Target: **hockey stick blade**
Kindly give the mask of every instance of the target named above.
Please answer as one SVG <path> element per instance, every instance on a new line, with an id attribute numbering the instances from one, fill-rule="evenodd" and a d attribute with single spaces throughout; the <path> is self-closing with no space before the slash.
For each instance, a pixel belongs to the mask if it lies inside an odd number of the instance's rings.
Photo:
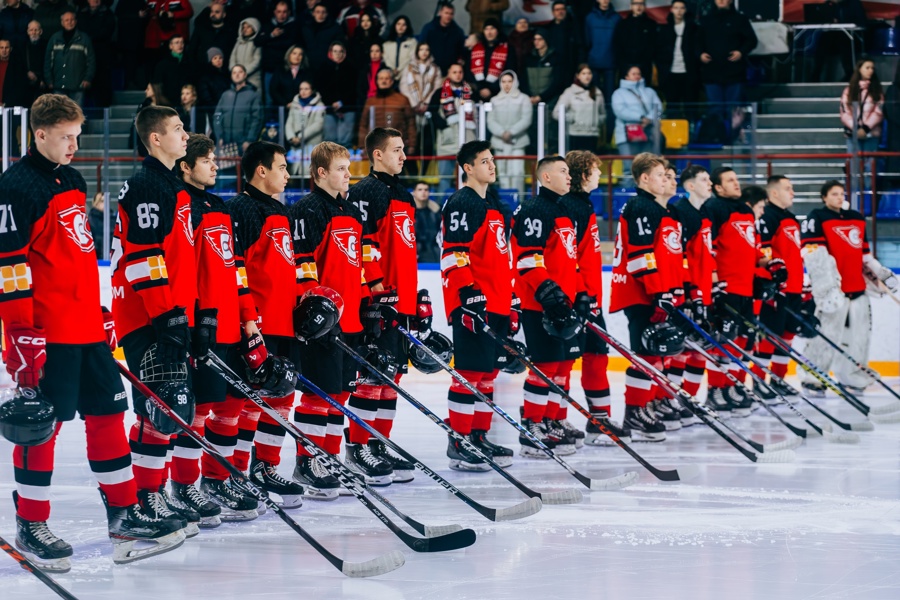
<path id="1" fill-rule="evenodd" d="M 783 441 L 772 444 L 766 444 L 764 448 L 764 453 L 770 453 L 799 447 L 802 443 L 802 438 L 798 437 L 794 437 Z"/>
<path id="2" fill-rule="evenodd" d="M 894 401 L 884 405 L 870 406 L 870 415 L 877 415 L 893 413 L 900 411 L 900 402 Z"/>
<path id="3" fill-rule="evenodd" d="M 22 569 L 32 574 L 60 597 L 69 600 L 78 600 L 78 598 L 69 592 L 9 544 L 4 538 L 0 537 L 0 548 L 4 551 L 20 565 Z"/>
<path id="4" fill-rule="evenodd" d="M 859 443 L 861 437 L 857 434 L 852 432 L 845 432 L 833 433 L 829 431 L 823 431 L 823 438 L 828 442 L 832 443 L 855 444 Z"/>
<path id="5" fill-rule="evenodd" d="M 758 454 L 755 461 L 757 463 L 786 463 L 793 462 L 796 458 L 796 453 L 792 450 L 783 450 L 775 452 L 765 453 Z"/>
<path id="6" fill-rule="evenodd" d="M 348 577 L 359 578 L 366 578 L 385 574 L 398 568 L 405 563 L 404 555 L 399 551 L 395 550 L 384 555 L 362 562 L 354 562 L 344 561 L 340 571 Z"/>
<path id="7" fill-rule="evenodd" d="M 542 507 L 542 503 L 541 499 L 535 497 L 513 506 L 496 509 L 493 509 L 493 516 L 491 520 L 497 522 L 515 520 L 521 519 L 532 515 L 540 511 Z"/>
<path id="8" fill-rule="evenodd" d="M 429 538 L 434 538 L 443 536 L 454 533 L 458 531 L 462 531 L 464 529 L 459 525 L 453 524 L 451 525 L 440 525 L 436 526 L 430 525 L 424 525 L 422 529 L 418 532 Z"/>
<path id="9" fill-rule="evenodd" d="M 630 486 L 637 482 L 638 476 L 637 472 L 631 471 L 617 476 L 605 479 L 592 479 L 590 482 L 590 489 L 593 491 L 607 491 L 618 490 Z"/>
<path id="10" fill-rule="evenodd" d="M 412 536 L 401 530 L 399 535 L 409 547 L 417 552 L 425 553 L 450 551 L 465 548 L 471 546 L 476 540 L 476 533 L 471 529 L 462 529 L 455 532 L 433 537 L 420 538 Z"/>
<path id="11" fill-rule="evenodd" d="M 892 412 L 885 414 L 870 414 L 869 418 L 873 423 L 882 424 L 887 424 L 896 423 L 900 422 L 900 412 Z"/>
<path id="12" fill-rule="evenodd" d="M 550 492 L 540 492 L 538 496 L 541 500 L 543 504 L 553 505 L 572 504 L 576 504 L 583 501 L 583 495 L 580 490 L 574 489 L 565 490 Z"/>

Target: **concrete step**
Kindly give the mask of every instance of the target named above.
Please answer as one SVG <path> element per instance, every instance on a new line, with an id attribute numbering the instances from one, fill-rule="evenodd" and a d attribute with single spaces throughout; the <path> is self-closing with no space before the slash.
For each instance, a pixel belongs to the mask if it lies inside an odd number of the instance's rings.
<path id="1" fill-rule="evenodd" d="M 839 116 L 835 113 L 823 113 L 819 114 L 760 114 L 757 118 L 758 129 L 782 128 L 799 129 L 814 128 L 826 128 L 840 126 Z"/>
<path id="2" fill-rule="evenodd" d="M 79 139 L 79 144 L 82 149 L 93 149 L 102 151 L 107 140 L 108 140 L 110 149 L 128 150 L 129 138 L 127 134 L 115 134 L 107 136 L 100 133 L 96 134 L 83 134 Z"/>
<path id="3" fill-rule="evenodd" d="M 133 121 L 127 118 L 110 118 L 109 123 L 109 133 L 114 134 L 130 134 Z M 85 122 L 84 133 L 89 134 L 101 134 L 105 133 L 103 120 L 94 119 L 90 119 Z"/>
<path id="4" fill-rule="evenodd" d="M 110 107 L 110 119 L 133 119 L 138 109 L 139 103 L 127 104 L 115 105 Z"/>
<path id="5" fill-rule="evenodd" d="M 789 84 L 778 84 L 761 86 L 760 94 L 764 97 L 818 98 L 825 98 L 830 97 L 839 98 L 846 85 L 845 83 L 791 83 Z"/>
<path id="6" fill-rule="evenodd" d="M 792 144 L 776 143 L 772 141 L 765 143 L 761 143 L 757 148 L 758 154 L 783 154 L 787 153 L 796 154 L 823 154 L 846 153 L 847 149 L 845 143 L 822 143 Z"/>
<path id="7" fill-rule="evenodd" d="M 113 92 L 113 105 L 123 105 L 138 106 L 146 97 L 144 90 L 121 90 Z"/>
<path id="8" fill-rule="evenodd" d="M 776 144 L 797 147 L 802 146 L 837 145 L 841 144 L 845 146 L 844 141 L 843 129 L 838 127 L 826 127 L 824 128 L 807 128 L 803 129 L 783 128 L 759 129 L 756 133 L 756 140 L 759 145 Z M 797 152 L 803 152 L 798 147 Z"/>
<path id="9" fill-rule="evenodd" d="M 837 117 L 839 113 L 839 98 L 774 98 L 763 101 L 760 106 L 760 115 L 767 114 L 830 114 Z"/>

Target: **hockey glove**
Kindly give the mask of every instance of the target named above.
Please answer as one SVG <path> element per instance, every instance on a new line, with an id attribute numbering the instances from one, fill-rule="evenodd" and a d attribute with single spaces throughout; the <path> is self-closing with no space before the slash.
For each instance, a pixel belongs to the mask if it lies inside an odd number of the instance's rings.
<path id="1" fill-rule="evenodd" d="M 106 340 L 112 352 L 117 348 L 117 336 L 115 328 L 115 323 L 113 315 L 107 307 L 103 306 L 101 307 L 102 313 L 104 330 L 106 335 Z"/>
<path id="2" fill-rule="evenodd" d="M 191 334 L 188 324 L 188 318 L 183 307 L 176 307 L 151 319 L 156 332 L 157 344 L 157 358 L 160 363 L 170 369 L 174 369 L 180 363 L 186 362 L 191 340 Z"/>
<path id="3" fill-rule="evenodd" d="M 418 333 L 420 339 L 426 339 L 432 330 L 433 310 L 428 289 L 420 289 L 417 294 L 416 314 L 414 328 Z"/>
<path id="4" fill-rule="evenodd" d="M 773 279 L 771 280 L 777 285 L 778 289 L 782 289 L 786 284 L 788 276 L 788 272 L 785 264 L 783 260 L 779 258 L 772 258 L 765 267 Z"/>
<path id="5" fill-rule="evenodd" d="M 240 348 L 241 356 L 251 372 L 259 374 L 263 372 L 264 366 L 269 356 L 262 334 L 255 333 L 248 338 L 242 335 Z"/>
<path id="6" fill-rule="evenodd" d="M 649 320 L 652 323 L 659 323 L 667 321 L 675 309 L 674 296 L 672 292 L 663 292 L 655 296 L 653 307 L 654 311 Z"/>
<path id="7" fill-rule="evenodd" d="M 480 289 L 470 286 L 459 289 L 459 296 L 461 303 L 461 322 L 463 326 L 471 332 L 476 333 L 480 330 L 482 322 L 486 322 L 486 297 Z"/>
<path id="8" fill-rule="evenodd" d="M 579 292 L 576 295 L 573 307 L 576 313 L 583 318 L 589 320 L 595 315 L 598 308 L 598 304 L 597 297 L 587 294 L 587 292 Z"/>
<path id="9" fill-rule="evenodd" d="M 520 328 L 521 306 L 521 300 L 513 293 L 511 303 L 509 325 L 509 335 L 514 336 L 517 334 Z"/>
<path id="10" fill-rule="evenodd" d="M 540 303 L 544 311 L 546 317 L 553 323 L 560 325 L 566 324 L 573 319 L 578 321 L 570 302 L 565 293 L 557 283 L 549 279 L 541 283 L 535 292 L 535 300 Z"/>
<path id="11" fill-rule="evenodd" d="M 364 301 L 360 308 L 360 318 L 366 337 L 370 340 L 377 339 L 387 329 L 391 328 L 397 316 L 397 312 L 394 307 L 398 301 L 398 296 L 396 290 L 390 289 L 375 294 L 368 301 Z"/>
<path id="12" fill-rule="evenodd" d="M 10 325 L 6 329 L 8 343 L 7 347 L 6 368 L 8 372 L 20 387 L 36 388 L 43 374 L 43 370 L 46 360 L 46 340 L 43 330 L 20 325 Z"/>
<path id="13" fill-rule="evenodd" d="M 727 282 L 723 281 L 720 281 L 713 283 L 711 291 L 712 303 L 715 304 L 719 304 L 724 301 L 727 296 Z"/>
<path id="14" fill-rule="evenodd" d="M 216 344 L 217 316 L 218 309 L 214 308 L 208 309 L 199 309 L 195 311 L 195 323 L 192 342 L 192 353 L 195 359 L 199 359 L 207 355 L 210 350 L 214 348 Z"/>

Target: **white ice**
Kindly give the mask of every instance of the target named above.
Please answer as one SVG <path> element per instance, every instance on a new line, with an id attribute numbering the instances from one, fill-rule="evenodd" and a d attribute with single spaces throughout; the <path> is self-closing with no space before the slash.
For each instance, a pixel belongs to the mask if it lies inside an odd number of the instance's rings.
<path id="1" fill-rule="evenodd" d="M 637 470 L 638 484 L 616 492 L 589 492 L 554 462 L 516 459 L 509 472 L 539 491 L 581 487 L 586 499 L 579 505 L 549 506 L 525 520 L 492 524 L 419 472 L 412 484 L 391 486 L 384 493 L 406 513 L 427 524 L 458 524 L 476 530 L 479 539 L 468 549 L 440 554 L 416 554 L 407 548 L 352 497 L 326 502 L 308 501 L 291 515 L 335 554 L 359 562 L 391 550 L 403 550 L 407 563 L 397 571 L 370 580 L 352 580 L 340 574 L 270 512 L 256 521 L 206 530 L 169 554 L 124 566 L 113 566 L 103 511 L 85 456 L 83 425 L 78 421 L 66 424 L 58 441 L 51 528 L 75 547 L 72 572 L 55 578 L 79 598 L 222 599 L 264 598 L 441 599 L 526 599 L 589 598 L 725 600 L 763 599 L 898 599 L 900 589 L 900 425 L 877 425 L 855 445 L 836 444 L 812 437 L 797 449 L 794 463 L 757 465 L 747 460 L 703 425 L 671 434 L 664 444 L 634 444 L 635 449 L 660 468 L 698 464 L 701 476 L 686 483 L 662 484 L 618 448 L 586 448 L 567 460 L 574 468 L 598 478 Z M 488 506 L 509 506 L 525 498 L 495 473 L 461 474 L 447 469 L 445 434 L 401 398 L 393 438 L 464 491 Z M 0 553 L 0 597 L 4 600 L 54 598 L 53 592 Z M 0 531 L 11 542 L 15 531 L 10 444 L 0 441 Z M 447 376 L 411 374 L 403 384 L 442 417 L 446 415 Z M 733 422 L 760 443 L 778 443 L 791 435 L 771 417 L 759 411 L 750 418 Z M 501 406 L 516 415 L 521 399 L 521 377 L 502 376 L 496 395 Z M 494 415 L 493 438 L 518 450 L 516 431 Z M 835 397 L 823 404 L 845 421 L 861 421 L 861 415 Z M 613 379 L 614 416 L 620 419 L 623 376 L 614 374 Z M 873 405 L 886 404 L 891 396 L 874 386 L 864 399 Z M 289 476 L 293 462 L 287 442 L 280 471 Z M 581 426 L 585 421 L 570 409 L 570 420 Z M 575 375 L 574 397 L 582 399 Z"/>

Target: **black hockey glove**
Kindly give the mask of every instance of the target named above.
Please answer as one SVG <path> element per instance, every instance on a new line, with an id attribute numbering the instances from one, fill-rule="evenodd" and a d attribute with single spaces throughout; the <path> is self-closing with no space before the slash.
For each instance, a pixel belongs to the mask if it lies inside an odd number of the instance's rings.
<path id="1" fill-rule="evenodd" d="M 778 289 L 782 289 L 786 284 L 788 276 L 788 273 L 785 262 L 779 258 L 773 258 L 767 264 L 766 268 L 772 278 L 772 281 L 777 285 Z"/>
<path id="2" fill-rule="evenodd" d="M 159 315 L 151 321 L 156 333 L 157 343 L 157 359 L 160 364 L 171 370 L 178 369 L 177 365 L 186 363 L 191 341 L 191 334 L 188 324 L 188 318 L 183 307 L 176 307 Z"/>
<path id="3" fill-rule="evenodd" d="M 535 292 L 535 300 L 540 303 L 547 317 L 553 322 L 558 323 L 567 322 L 575 317 L 571 303 L 565 293 L 557 283 L 549 279 L 541 283 Z"/>
<path id="4" fill-rule="evenodd" d="M 430 298 L 430 292 L 426 289 L 420 289 L 417 294 L 416 314 L 414 324 L 414 328 L 417 332 L 420 339 L 426 339 L 431 332 L 432 328 L 433 313 L 432 304 Z"/>
<path id="5" fill-rule="evenodd" d="M 713 283 L 712 290 L 711 289 L 712 303 L 715 305 L 721 305 L 724 301 L 727 296 L 727 282 L 723 281 Z"/>
<path id="6" fill-rule="evenodd" d="M 482 322 L 486 322 L 486 297 L 481 290 L 472 286 L 468 286 L 459 289 L 459 296 L 461 303 L 461 321 L 463 326 L 471 332 L 476 333 L 482 328 Z"/>
<path id="7" fill-rule="evenodd" d="M 579 292 L 576 295 L 573 307 L 576 313 L 583 318 L 589 320 L 595 315 L 598 309 L 598 304 L 597 297 L 587 294 L 587 292 Z"/>
<path id="8" fill-rule="evenodd" d="M 193 333 L 192 348 L 192 354 L 195 359 L 200 359 L 206 356 L 210 350 L 215 348 L 216 342 L 217 320 L 217 315 L 218 309 L 214 308 L 208 309 L 199 309 L 195 311 L 195 324 Z"/>
<path id="9" fill-rule="evenodd" d="M 360 318 L 367 340 L 374 340 L 380 337 L 385 330 L 391 328 L 397 317 L 397 312 L 394 307 L 399 299 L 396 290 L 391 289 L 374 294 L 370 300 L 364 300 L 360 310 Z"/>

